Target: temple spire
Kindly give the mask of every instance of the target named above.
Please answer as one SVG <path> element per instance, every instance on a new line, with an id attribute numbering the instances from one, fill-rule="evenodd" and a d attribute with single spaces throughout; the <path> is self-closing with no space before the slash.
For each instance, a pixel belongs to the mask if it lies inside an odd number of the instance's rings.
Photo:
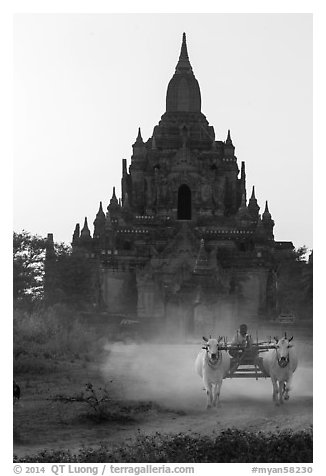
<path id="1" fill-rule="evenodd" d="M 105 216 L 102 205 L 102 201 L 100 201 L 100 204 L 99 209 L 96 215 L 94 222 L 93 221 L 94 229 L 93 238 L 100 239 L 104 237 L 105 229 L 105 225 L 106 221 Z"/>
<path id="2" fill-rule="evenodd" d="M 102 204 L 102 201 L 100 201 L 99 210 L 97 214 L 99 216 L 104 215 Z"/>
<path id="3" fill-rule="evenodd" d="M 268 203 L 266 200 L 265 208 L 264 212 L 262 216 L 262 222 L 265 228 L 267 236 L 269 240 L 273 240 L 274 238 L 273 232 L 274 222 L 268 208 Z"/>
<path id="4" fill-rule="evenodd" d="M 188 53 L 187 50 L 186 38 L 186 34 L 187 33 L 183 32 L 182 43 L 180 55 L 180 59 L 189 59 Z"/>
<path id="5" fill-rule="evenodd" d="M 235 148 L 232 141 L 230 131 L 230 129 L 229 129 L 225 143 L 224 150 L 225 155 L 229 157 L 234 157 L 234 154 Z"/>
<path id="6" fill-rule="evenodd" d="M 72 243 L 75 244 L 77 243 L 79 238 L 80 238 L 80 226 L 78 222 L 75 227 L 74 233 L 73 234 Z"/>
<path id="7" fill-rule="evenodd" d="M 95 219 L 93 223 L 95 227 L 100 223 L 103 222 L 105 222 L 105 216 L 102 205 L 102 201 L 100 201 L 99 209 L 96 215 Z"/>
<path id="8" fill-rule="evenodd" d="M 262 218 L 264 221 L 268 221 L 271 220 L 271 215 L 268 208 L 268 201 L 266 201 L 264 213 L 263 212 Z"/>
<path id="9" fill-rule="evenodd" d="M 176 68 L 176 73 L 192 73 L 192 68 L 189 59 L 187 48 L 186 38 L 186 34 L 184 33 L 183 33 L 182 44 L 179 59 Z"/>
<path id="10" fill-rule="evenodd" d="M 244 194 L 245 202 L 246 203 L 247 203 L 247 199 L 246 184 L 246 176 L 245 167 L 245 163 L 244 161 L 241 162 L 241 166 L 240 185 L 240 192 L 242 197 Z"/>
<path id="11" fill-rule="evenodd" d="M 264 212 L 266 213 L 269 213 L 268 205 L 268 201 L 266 199 L 265 210 Z"/>
<path id="12" fill-rule="evenodd" d="M 228 131 L 226 142 L 226 144 L 232 144 L 232 141 L 230 133 L 230 128 Z"/>
<path id="13" fill-rule="evenodd" d="M 139 149 L 143 149 L 144 145 L 143 139 L 141 133 L 141 129 L 139 126 L 137 137 L 133 145 L 132 144 L 135 153 L 136 150 L 136 154 Z"/>
<path id="14" fill-rule="evenodd" d="M 250 212 L 254 220 L 257 221 L 258 219 L 259 212 L 260 208 L 257 202 L 257 200 L 255 196 L 255 188 L 253 185 L 252 192 L 251 197 L 250 197 L 248 205 L 248 209 Z"/>
<path id="15" fill-rule="evenodd" d="M 83 229 L 82 228 L 80 237 L 83 239 L 90 239 L 91 237 L 90 231 L 88 226 L 87 217 L 85 217 Z"/>
<path id="16" fill-rule="evenodd" d="M 245 169 L 245 163 L 243 160 L 241 163 L 241 179 L 245 181 L 246 176 Z"/>
<path id="17" fill-rule="evenodd" d="M 113 187 L 113 190 L 112 197 L 108 206 L 107 209 L 109 211 L 112 218 L 117 214 L 120 208 L 119 203 L 119 202 L 116 196 L 115 187 Z"/>
<path id="18" fill-rule="evenodd" d="M 126 174 L 127 176 L 127 161 L 126 159 L 122 159 L 122 172 L 123 178 Z"/>
<path id="19" fill-rule="evenodd" d="M 138 130 L 138 134 L 136 139 L 136 143 L 143 143 L 143 141 L 141 133 L 141 129 L 139 126 Z"/>
<path id="20" fill-rule="evenodd" d="M 175 69 L 175 73 L 169 83 L 167 91 L 166 102 L 166 112 L 201 112 L 201 98 L 199 84 L 195 77 L 190 63 L 187 49 L 186 36 L 184 32 L 183 36 L 181 49 L 179 59 Z"/>

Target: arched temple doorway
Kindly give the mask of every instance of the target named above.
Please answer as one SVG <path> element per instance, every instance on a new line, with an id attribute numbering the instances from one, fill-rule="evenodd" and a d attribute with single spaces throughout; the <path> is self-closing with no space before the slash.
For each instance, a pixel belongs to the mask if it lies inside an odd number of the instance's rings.
<path id="1" fill-rule="evenodd" d="M 178 220 L 191 220 L 191 191 L 189 187 L 184 184 L 179 187 L 178 194 L 178 211 L 177 216 Z"/>

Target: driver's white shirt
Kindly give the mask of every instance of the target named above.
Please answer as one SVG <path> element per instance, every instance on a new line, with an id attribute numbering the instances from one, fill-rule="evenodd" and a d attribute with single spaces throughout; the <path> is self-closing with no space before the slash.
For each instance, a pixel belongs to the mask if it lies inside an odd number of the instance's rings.
<path id="1" fill-rule="evenodd" d="M 234 345 L 246 345 L 247 343 L 247 339 L 251 340 L 248 334 L 242 335 L 241 335 L 239 331 L 237 331 L 233 338 L 231 343 Z"/>

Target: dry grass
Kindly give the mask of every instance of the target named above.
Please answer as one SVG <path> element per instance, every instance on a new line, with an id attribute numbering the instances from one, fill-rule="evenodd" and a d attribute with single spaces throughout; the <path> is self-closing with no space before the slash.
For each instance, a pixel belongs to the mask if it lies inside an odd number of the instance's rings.
<path id="1" fill-rule="evenodd" d="M 76 359 L 90 360 L 93 351 L 95 350 L 98 339 L 94 330 L 84 325 L 77 315 L 66 307 L 58 305 L 46 310 L 36 311 L 31 314 L 18 310 L 14 311 L 14 373 L 44 373 L 57 371 L 58 360 L 62 359 L 72 362 Z"/>

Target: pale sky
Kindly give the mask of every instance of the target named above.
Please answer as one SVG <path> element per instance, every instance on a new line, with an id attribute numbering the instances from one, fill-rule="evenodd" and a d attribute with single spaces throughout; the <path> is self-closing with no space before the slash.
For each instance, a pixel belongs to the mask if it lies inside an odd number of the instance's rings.
<path id="1" fill-rule="evenodd" d="M 132 148 L 140 125 L 145 142 L 164 113 L 167 85 L 174 72 L 180 51 L 182 32 L 186 31 L 189 57 L 201 90 L 203 112 L 215 130 L 216 140 L 225 140 L 229 128 L 240 167 L 243 160 L 246 164 L 248 199 L 254 184 L 257 199 L 263 213 L 266 199 L 275 224 L 274 233 L 276 240 L 292 241 L 296 247 L 304 245 L 312 247 L 312 15 L 308 14 L 86 14 L 16 15 L 14 22 L 14 231 L 26 230 L 44 236 L 53 232 L 55 241 L 70 243 L 76 222 L 82 225 L 86 215 L 92 233 L 94 219 L 101 200 L 106 210 L 114 185 L 120 197 L 122 159 L 126 157 L 129 167 Z"/>

